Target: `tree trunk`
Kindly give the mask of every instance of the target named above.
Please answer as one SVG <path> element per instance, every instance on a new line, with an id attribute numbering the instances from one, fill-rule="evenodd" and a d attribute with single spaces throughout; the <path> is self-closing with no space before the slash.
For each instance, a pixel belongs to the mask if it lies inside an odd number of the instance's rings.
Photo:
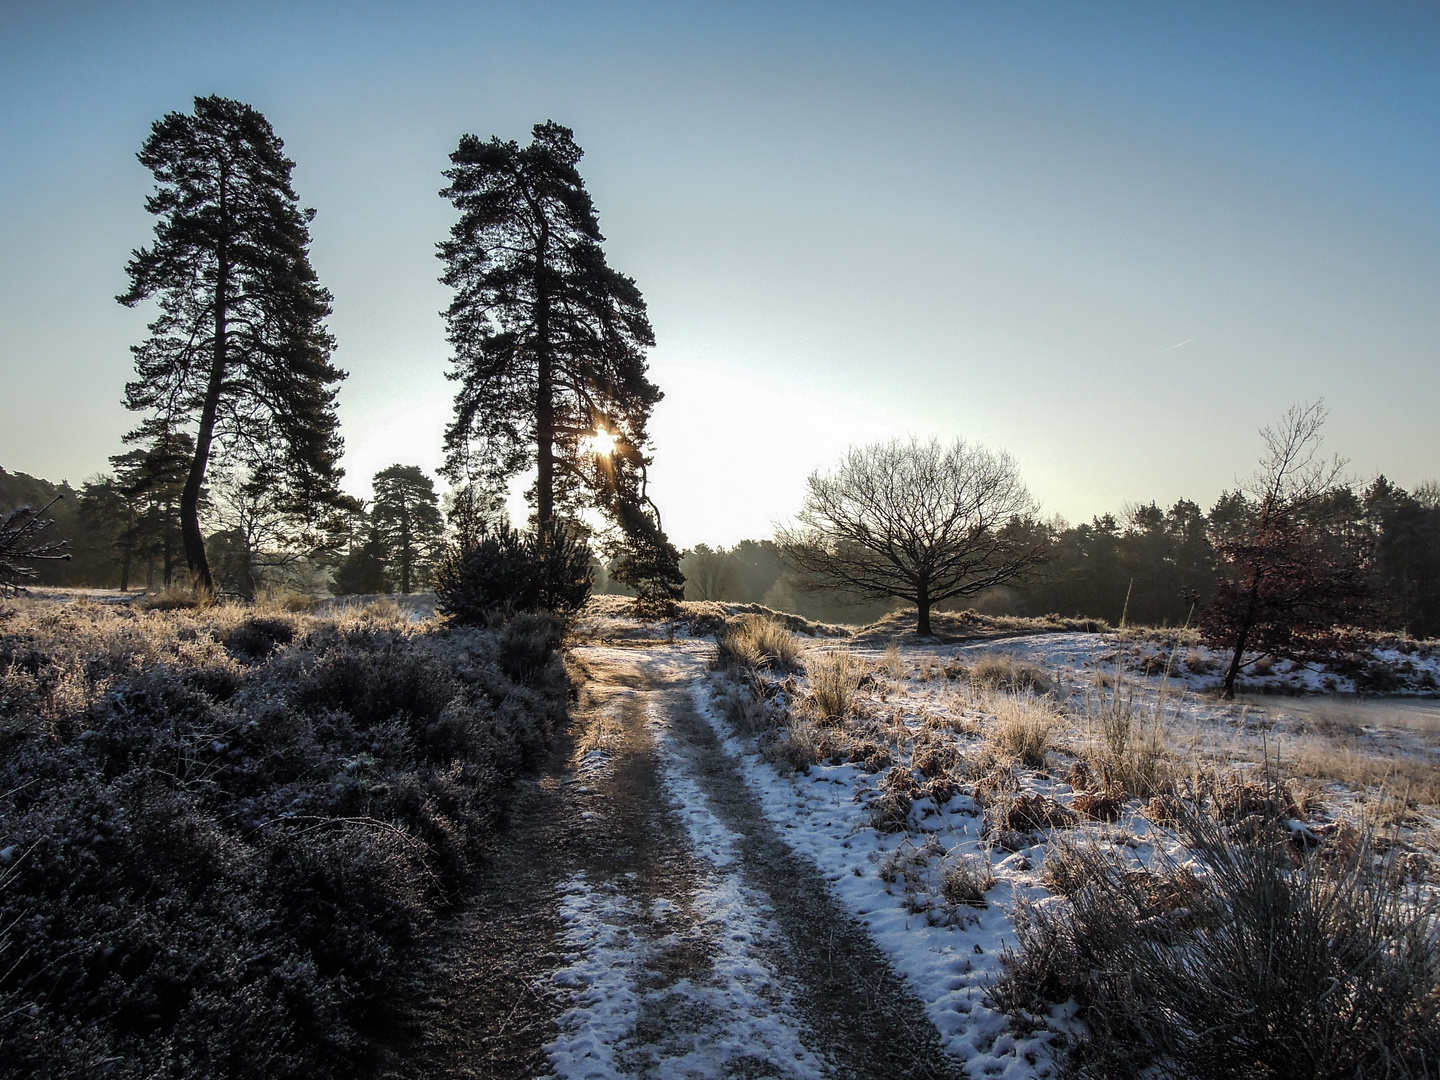
<path id="1" fill-rule="evenodd" d="M 408 504 L 402 501 L 401 510 L 401 571 L 402 575 L 401 592 L 408 595 L 411 591 L 412 551 L 412 540 L 410 528 Z"/>
<path id="2" fill-rule="evenodd" d="M 917 595 L 916 599 L 918 616 L 917 621 L 917 635 L 922 636 L 930 636 L 932 632 L 930 619 L 931 605 L 927 586 L 922 586 L 917 589 Z"/>
<path id="3" fill-rule="evenodd" d="M 1235 693 L 1235 684 L 1242 662 L 1244 649 L 1254 622 L 1255 612 L 1258 603 L 1259 579 L 1258 573 L 1252 573 L 1252 582 L 1244 620 L 1239 629 L 1233 654 L 1224 680 L 1222 698 L 1226 700 L 1233 700 Z"/>
<path id="4" fill-rule="evenodd" d="M 214 583 L 198 518 L 198 505 L 208 463 L 228 354 L 228 292 L 230 265 L 223 238 L 218 247 L 214 304 L 214 336 L 212 362 L 195 445 L 195 453 L 181 497 L 180 510 L 182 541 L 186 559 L 197 594 L 215 595 Z M 228 202 L 225 178 L 222 174 L 220 185 L 221 218 L 228 217 Z"/>
<path id="5" fill-rule="evenodd" d="M 546 279 L 546 263 L 549 228 L 542 218 L 537 256 L 536 279 L 537 395 L 536 408 L 537 468 L 536 497 L 537 531 L 541 537 L 549 537 L 553 530 L 554 508 L 554 450 L 555 426 L 553 392 L 553 360 L 549 329 L 550 313 L 549 283 Z"/>
<path id="6" fill-rule="evenodd" d="M 217 284 L 215 345 L 210 374 L 197 435 L 195 455 L 182 494 L 180 506 L 181 531 L 185 556 L 197 593 L 213 594 L 215 590 L 198 516 L 198 505 L 212 444 L 220 391 L 224 375 L 226 359 L 226 327 L 224 313 L 223 284 Z M 227 269 L 222 262 L 220 282 L 224 282 Z"/>

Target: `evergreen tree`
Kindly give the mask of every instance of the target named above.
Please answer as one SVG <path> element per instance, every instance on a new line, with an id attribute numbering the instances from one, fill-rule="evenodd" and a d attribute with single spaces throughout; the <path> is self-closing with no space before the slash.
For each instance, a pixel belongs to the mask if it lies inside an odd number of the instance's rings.
<path id="1" fill-rule="evenodd" d="M 256 109 L 236 101 L 213 96 L 195 99 L 193 115 L 172 112 L 156 123 L 138 157 L 158 182 L 145 207 L 158 218 L 153 246 L 136 251 L 127 267 L 131 287 L 116 299 L 128 306 L 156 297 L 161 311 L 144 342 L 133 348 L 137 379 L 126 386 L 126 407 L 153 415 L 136 435 L 194 427 L 194 448 L 179 506 L 184 555 L 197 588 L 214 591 L 199 515 L 202 488 L 213 454 L 265 481 L 296 519 L 307 522 L 338 502 L 340 441 L 334 406 L 335 387 L 344 374 L 330 363 L 333 340 L 322 324 L 330 312 L 330 294 L 319 285 L 308 258 L 310 210 L 301 210 L 290 182 L 293 166 L 269 123 Z"/>
<path id="2" fill-rule="evenodd" d="M 163 584 L 168 588 L 173 582 L 175 565 L 183 550 L 180 506 L 194 456 L 194 441 L 188 434 L 165 431 L 154 432 L 149 446 L 111 457 L 117 486 L 133 512 L 133 517 L 125 534 L 116 539 L 130 555 L 144 560 L 152 570 L 157 559 L 161 567 Z M 202 487 L 199 506 L 204 507 L 207 492 Z"/>
<path id="3" fill-rule="evenodd" d="M 576 167 L 582 153 L 569 129 L 549 121 L 535 126 L 530 145 L 465 135 L 452 155 L 445 195 L 461 213 L 439 253 L 446 266 L 442 281 L 457 291 L 446 317 L 458 390 L 454 423 L 446 431 L 446 476 L 458 483 L 475 484 L 493 499 L 513 477 L 533 466 L 537 475 L 530 493 L 536 530 L 542 539 L 555 535 L 561 522 L 574 528 L 584 507 L 600 508 L 625 538 L 616 574 L 647 598 L 669 601 L 684 595 L 678 554 L 664 534 L 646 486 L 648 418 L 662 394 L 646 377 L 645 349 L 655 343 L 643 300 L 633 280 L 608 267 L 594 206 Z"/>
<path id="4" fill-rule="evenodd" d="M 376 474 L 373 479 L 374 499 L 372 518 L 374 537 L 384 555 L 384 563 L 398 581 L 402 593 L 410 593 L 416 585 L 428 578 L 429 568 L 444 538 L 444 521 L 432 480 L 417 467 L 396 464 Z"/>
<path id="5" fill-rule="evenodd" d="M 1433 637 L 1440 633 L 1440 508 L 1425 505 L 1422 501 L 1389 481 L 1382 474 L 1364 492 L 1364 509 L 1374 534 L 1374 573 L 1377 586 L 1386 603 L 1393 624 L 1417 637 Z"/>
<path id="6" fill-rule="evenodd" d="M 120 591 L 128 591 L 131 571 L 139 556 L 136 546 L 134 529 L 139 516 L 136 500 L 114 476 L 102 474 L 84 483 L 79 494 L 79 517 L 86 548 L 99 554 L 103 565 L 111 566 L 118 572 Z"/>
<path id="7" fill-rule="evenodd" d="M 386 567 L 385 547 L 379 537 L 372 528 L 363 544 L 353 548 L 336 568 L 333 574 L 333 591 L 338 595 L 386 593 L 392 590 L 393 584 Z"/>

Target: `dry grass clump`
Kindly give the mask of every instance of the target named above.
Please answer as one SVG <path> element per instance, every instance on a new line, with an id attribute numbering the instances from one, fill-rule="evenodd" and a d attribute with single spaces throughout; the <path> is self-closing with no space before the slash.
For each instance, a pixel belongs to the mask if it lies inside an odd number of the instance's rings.
<path id="1" fill-rule="evenodd" d="M 950 859 L 942 875 L 942 895 L 950 905 L 984 908 L 990 906 L 985 894 L 996 886 L 997 879 L 988 860 L 976 855 L 963 855 Z"/>
<path id="2" fill-rule="evenodd" d="M 772 730 L 768 738 L 762 740 L 761 751 L 763 757 L 781 769 L 808 774 L 809 769 L 831 755 L 836 749 L 815 724 L 803 718 L 792 717 L 778 727 Z"/>
<path id="3" fill-rule="evenodd" d="M 891 640 L 887 645 L 880 659 L 877 663 L 877 669 L 889 675 L 893 679 L 900 679 L 904 673 L 904 665 L 900 648 L 898 641 Z"/>
<path id="4" fill-rule="evenodd" d="M 1040 695 L 1051 693 L 1055 689 L 1053 681 L 1038 665 L 1019 660 L 1008 654 L 992 652 L 981 656 L 969 668 L 968 677 L 972 685 L 981 690 L 1001 690 L 1016 694 L 1029 693 Z"/>
<path id="5" fill-rule="evenodd" d="M 864 673 L 864 664 L 847 649 L 837 649 L 811 652 L 806 659 L 806 668 L 810 683 L 810 698 L 822 722 L 833 723 L 845 717 L 850 712 L 856 691 Z"/>
<path id="6" fill-rule="evenodd" d="M 723 667 L 737 667 L 768 670 L 783 673 L 801 671 L 804 661 L 804 653 L 800 642 L 781 620 L 763 615 L 747 614 L 728 621 L 723 632 L 717 637 L 717 665 Z"/>
<path id="7" fill-rule="evenodd" d="M 986 827 L 991 831 L 1025 833 L 1054 828 L 1069 828 L 1079 823 L 1079 816 L 1073 811 L 1059 804 L 1053 797 L 1036 793 L 1031 793 L 996 799 L 986 812 Z"/>
<path id="8" fill-rule="evenodd" d="M 870 802 L 868 810 L 872 826 L 882 833 L 892 833 L 908 830 L 914 798 L 918 793 L 919 785 L 908 768 L 898 766 L 891 769 L 880 782 L 880 794 Z"/>
<path id="9" fill-rule="evenodd" d="M 1289 770 L 1296 775 L 1316 780 L 1339 782 L 1357 789 L 1373 790 L 1388 798 L 1412 800 L 1418 805 L 1440 806 L 1440 772 L 1431 761 L 1421 758 L 1397 755 L 1391 756 L 1364 752 L 1353 746 L 1323 738 L 1313 738 L 1291 744 L 1286 763 Z"/>
<path id="10" fill-rule="evenodd" d="M 1168 785 L 1171 779 L 1165 756 L 1167 728 L 1164 718 L 1166 697 L 1163 689 L 1153 705 L 1147 707 L 1139 701 L 1137 689 L 1127 680 L 1117 677 L 1106 684 L 1107 688 L 1087 694 L 1085 702 L 1087 725 L 1092 743 L 1091 754 L 1112 771 L 1114 780 L 1136 795 L 1146 799 Z"/>
<path id="11" fill-rule="evenodd" d="M 1052 699 L 1027 695 L 993 693 L 985 695 L 984 708 L 996 718 L 987 731 L 988 740 L 998 753 L 1014 758 L 1030 768 L 1040 768 L 1044 766 L 1052 732 L 1060 724 L 1060 716 Z"/>
<path id="12" fill-rule="evenodd" d="M 1348 857 L 1298 857 L 1288 834 L 1275 828 L 1244 837 L 1208 815 L 1180 807 L 1181 834 L 1198 859 L 1199 872 L 1168 862 L 1145 869 L 1108 850 L 1077 845 L 1060 850 L 1045 875 L 1066 901 L 1025 910 L 1018 926 L 1020 950 L 1006 957 L 1004 974 L 991 993 L 996 1005 L 1032 1024 L 1055 1003 L 1075 1000 L 1087 1034 L 1072 1047 L 1068 1067 L 1079 1075 L 1185 1077 L 1206 1080 L 1239 1076 L 1349 1078 L 1360 1076 L 1429 1076 L 1440 1057 L 1440 908 L 1417 889 L 1388 887 L 1387 864 L 1377 867 L 1374 846 L 1362 840 Z"/>

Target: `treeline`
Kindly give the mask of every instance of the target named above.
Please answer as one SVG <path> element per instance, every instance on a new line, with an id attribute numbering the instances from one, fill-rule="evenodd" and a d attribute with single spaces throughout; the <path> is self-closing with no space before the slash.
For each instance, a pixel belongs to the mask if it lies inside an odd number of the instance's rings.
<path id="1" fill-rule="evenodd" d="M 1243 494 L 1226 492 L 1208 512 L 1185 498 L 1164 510 L 1153 502 L 1072 526 L 1061 521 L 1014 523 L 1045 549 L 1045 559 L 1019 583 L 992 589 L 963 604 L 991 614 L 1039 615 L 1048 613 L 1102 619 L 1114 624 L 1182 625 L 1208 604 L 1224 568 L 1215 546 L 1246 531 L 1257 509 Z M 1315 512 L 1315 524 L 1338 550 L 1361 558 L 1367 567 L 1374 614 L 1379 625 L 1419 637 L 1440 637 L 1440 488 L 1432 481 L 1409 493 L 1381 476 L 1359 491 L 1346 485 L 1332 491 Z M 688 598 L 757 602 L 819 620 L 863 622 L 896 605 L 856 605 L 840 592 L 811 590 L 785 566 L 775 542 L 746 540 L 728 549 L 697 545 L 683 560 Z"/>
<path id="2" fill-rule="evenodd" d="M 1022 523 L 1046 549 L 1045 561 L 1022 582 L 984 592 L 970 605 L 991 614 L 1057 614 L 1152 625 L 1181 625 L 1209 602 L 1222 567 L 1215 545 L 1243 529 L 1255 511 L 1243 495 L 1225 492 L 1208 512 L 1185 498 L 1165 510 L 1152 502 L 1074 525 L 1058 521 Z M 339 594 L 405 592 L 426 589 L 446 538 L 445 520 L 433 482 L 418 467 L 395 465 L 375 475 L 373 502 L 355 505 L 333 545 L 303 552 L 257 542 L 239 524 L 223 527 L 220 507 L 206 542 L 221 589 L 248 596 L 278 587 Z M 112 472 L 92 478 L 79 489 L 0 469 L 0 509 L 52 502 L 50 535 L 67 539 L 72 560 L 37 565 L 38 585 L 161 589 L 184 575 L 176 504 L 183 477 L 164 460 L 135 451 L 112 460 Z M 1381 625 L 1419 637 L 1440 637 L 1440 488 L 1429 482 L 1410 492 L 1381 477 L 1357 492 L 1349 486 L 1335 490 L 1323 506 L 1321 524 L 1336 544 L 1365 558 Z M 866 622 L 899 605 L 856 602 L 842 592 L 812 588 L 788 568 L 775 541 L 743 540 L 729 549 L 697 545 L 682 559 L 687 598 L 759 603 L 823 621 Z M 592 567 L 598 592 L 627 592 L 597 559 Z"/>
<path id="3" fill-rule="evenodd" d="M 264 493 L 224 477 L 203 489 L 200 502 L 207 552 L 218 590 L 252 599 L 276 590 L 340 594 L 410 592 L 426 589 L 446 538 L 445 518 L 432 479 L 417 467 L 396 464 L 374 475 L 372 501 L 352 500 L 327 520 L 325 530 L 297 531 L 267 514 Z M 138 450 L 111 458 L 111 470 L 86 480 L 79 489 L 0 468 L 0 515 L 18 506 L 47 507 L 45 537 L 64 541 L 70 560 L 37 562 L 33 582 L 38 585 L 156 591 L 190 583 L 182 545 L 179 501 L 188 468 L 189 450 L 179 445 L 173 453 Z"/>

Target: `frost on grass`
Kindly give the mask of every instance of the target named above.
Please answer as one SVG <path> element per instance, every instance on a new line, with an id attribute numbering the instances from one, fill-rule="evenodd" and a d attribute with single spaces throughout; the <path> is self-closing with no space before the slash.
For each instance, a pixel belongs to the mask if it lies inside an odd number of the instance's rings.
<path id="1" fill-rule="evenodd" d="M 1191 868 L 1198 839 L 1181 828 L 1187 806 L 1198 805 L 1241 843 L 1277 832 L 1297 858 L 1340 859 L 1365 827 L 1388 829 L 1389 879 L 1427 890 L 1436 878 L 1438 719 L 1392 726 L 1306 719 L 1279 698 L 1266 706 L 1218 704 L 1197 693 L 1213 660 L 1193 643 L 1177 640 L 1162 661 L 1132 663 L 1137 636 L 1056 633 L 946 649 L 850 648 L 867 663 L 843 718 L 807 730 L 805 709 L 812 689 L 805 680 L 732 679 L 701 695 L 775 821 L 787 824 L 787 838 L 829 870 L 837 894 L 860 916 L 926 1002 L 950 1049 L 987 1074 L 1050 1074 L 1068 1049 L 1088 1044 L 1074 1011 L 1084 995 L 1057 982 L 1021 1001 L 999 960 L 1004 949 L 1019 958 L 1035 952 L 1036 926 L 1052 925 L 1085 890 L 1084 852 L 1096 842 L 1123 854 L 1124 869 L 1111 876 L 1132 894 L 1129 922 L 1197 918 L 1213 879 Z M 1432 655 L 1413 649 L 1375 660 L 1427 671 Z M 1057 953 L 1057 972 L 1088 970 L 1100 960 Z M 1390 917 L 1392 948 L 1420 909 Z M 1427 1044 L 1424 1025 L 1408 1024 L 1397 1043 Z"/>

